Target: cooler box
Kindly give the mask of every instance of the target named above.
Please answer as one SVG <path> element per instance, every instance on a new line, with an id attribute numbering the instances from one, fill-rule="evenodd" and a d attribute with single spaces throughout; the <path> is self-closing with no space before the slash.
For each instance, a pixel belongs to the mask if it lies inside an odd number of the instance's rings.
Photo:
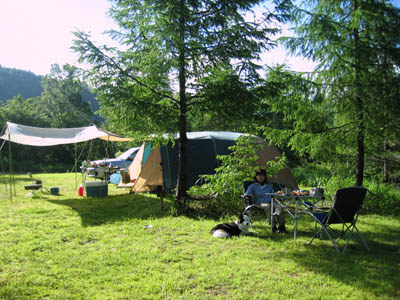
<path id="1" fill-rule="evenodd" d="M 50 187 L 50 188 L 49 190 L 51 195 L 59 195 L 59 188 L 57 187 Z"/>
<path id="2" fill-rule="evenodd" d="M 108 184 L 107 182 L 99 181 L 89 181 L 85 183 L 85 184 L 86 193 L 87 197 L 93 196 L 91 197 L 101 197 L 108 196 Z"/>

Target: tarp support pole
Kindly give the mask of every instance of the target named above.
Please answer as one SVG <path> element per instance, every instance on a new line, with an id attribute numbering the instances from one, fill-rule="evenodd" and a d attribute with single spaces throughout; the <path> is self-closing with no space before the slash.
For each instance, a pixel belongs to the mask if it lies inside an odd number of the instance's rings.
<path id="1" fill-rule="evenodd" d="M 108 153 L 109 140 L 109 136 L 106 141 L 106 148 L 105 146 L 106 153 L 106 157 L 110 157 Z"/>
<path id="2" fill-rule="evenodd" d="M 2 175 L 0 176 L 4 179 L 5 191 L 6 195 L 8 195 L 7 178 L 4 166 L 3 157 L 1 154 L 2 153 L 2 149 L 6 141 L 7 140 L 4 140 L 0 148 L 0 155 L 1 169 L 1 173 Z"/>
<path id="3" fill-rule="evenodd" d="M 73 171 L 75 175 L 75 190 L 79 189 L 78 188 L 77 183 L 78 185 L 77 172 L 77 145 L 78 144 L 74 143 L 74 162 L 75 160 L 74 164 Z"/>
<path id="4" fill-rule="evenodd" d="M 0 176 L 4 178 L 5 192 L 5 194 L 8 195 L 7 178 L 4 166 L 3 160 L 3 156 L 1 155 L 3 147 L 4 147 L 5 143 L 8 140 L 4 139 L 0 147 L 0 154 L 1 168 L 2 176 Z M 2 131 L 1 134 L 1 135 L 5 135 L 4 134 L 7 128 L 7 126 L 5 126 Z"/>
<path id="5" fill-rule="evenodd" d="M 8 133 L 9 141 L 9 167 L 10 191 L 10 200 L 12 203 L 13 191 L 14 190 L 15 197 L 16 196 L 16 192 L 15 187 L 13 175 L 12 160 L 12 156 L 11 149 L 12 151 L 11 142 L 10 133 Z"/>

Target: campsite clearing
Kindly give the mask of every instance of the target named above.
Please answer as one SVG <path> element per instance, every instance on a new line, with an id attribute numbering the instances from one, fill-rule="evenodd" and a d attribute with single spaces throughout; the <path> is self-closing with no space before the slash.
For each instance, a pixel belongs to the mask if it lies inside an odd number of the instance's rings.
<path id="1" fill-rule="evenodd" d="M 16 196 L 12 203 L 4 197 L 6 185 L 0 184 L 0 267 L 0 299 L 346 299 L 400 299 L 400 222 L 398 218 L 373 215 L 362 215 L 359 220 L 359 227 L 373 251 L 368 253 L 356 242 L 352 242 L 345 255 L 338 256 L 327 240 L 314 242 L 311 246 L 305 245 L 311 236 L 314 225 L 310 220 L 303 218 L 300 222 L 297 243 L 293 242 L 292 235 L 272 235 L 266 227 L 257 223 L 255 235 L 223 240 L 213 238 L 208 232 L 219 220 L 171 216 L 172 199 L 167 197 L 164 210 L 160 210 L 160 202 L 154 195 L 146 194 L 129 195 L 126 191 L 110 186 L 108 197 L 98 198 L 79 197 L 74 188 L 75 174 L 42 174 L 33 176 L 43 181 L 44 186 L 60 186 L 60 195 L 38 194 L 27 198 L 23 185 L 30 181 L 27 175 L 16 175 Z M 288 227 L 291 231 L 293 224 L 288 223 Z"/>

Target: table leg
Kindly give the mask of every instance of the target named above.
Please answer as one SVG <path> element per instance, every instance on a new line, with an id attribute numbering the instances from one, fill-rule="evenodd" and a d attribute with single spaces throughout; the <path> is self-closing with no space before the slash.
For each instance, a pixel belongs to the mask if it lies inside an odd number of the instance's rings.
<path id="1" fill-rule="evenodd" d="M 275 226 L 274 219 L 275 219 L 274 216 L 274 197 L 271 197 L 271 215 L 270 213 L 271 219 L 270 221 L 271 225 L 271 233 L 273 233 L 273 230 Z"/>
<path id="2" fill-rule="evenodd" d="M 296 203 L 295 214 L 295 219 L 294 234 L 294 241 L 296 241 L 297 232 L 298 226 L 298 203 L 299 199 L 297 198 L 295 198 Z"/>

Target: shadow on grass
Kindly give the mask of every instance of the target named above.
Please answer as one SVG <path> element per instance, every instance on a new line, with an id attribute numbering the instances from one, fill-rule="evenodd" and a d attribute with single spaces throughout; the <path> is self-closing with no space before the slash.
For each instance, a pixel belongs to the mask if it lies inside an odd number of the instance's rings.
<path id="1" fill-rule="evenodd" d="M 161 218 L 170 215 L 171 207 L 171 201 L 164 198 L 163 208 L 161 208 L 161 203 L 159 198 L 148 196 L 141 194 L 131 194 L 129 195 L 119 195 L 104 197 L 94 197 L 74 199 L 58 200 L 49 199 L 46 201 L 59 205 L 67 206 L 71 208 L 79 214 L 81 218 L 83 226 L 96 226 L 104 224 L 133 219 L 139 219 L 143 220 L 148 219 Z"/>
<path id="2" fill-rule="evenodd" d="M 322 241 L 318 239 L 314 240 L 311 245 L 306 244 L 305 251 L 295 251 L 288 253 L 288 257 L 304 268 L 309 270 L 324 277 L 330 277 L 347 285 L 356 287 L 363 290 L 367 290 L 374 294 L 377 298 L 392 299 L 400 299 L 400 252 L 399 248 L 400 240 L 400 231 L 397 229 L 386 228 L 382 226 L 377 226 L 373 232 L 361 232 L 372 252 L 367 252 L 363 245 L 355 237 L 349 245 L 344 255 L 338 255 L 328 238 L 325 235 Z M 311 239 L 313 232 L 308 230 L 307 232 L 298 232 L 302 237 L 307 236 L 306 243 Z M 339 245 L 342 249 L 346 242 L 342 241 Z"/>
<path id="3" fill-rule="evenodd" d="M 14 183 L 23 182 L 23 183 L 27 182 L 31 183 L 37 180 L 42 180 L 39 178 L 29 178 L 28 176 L 26 177 L 21 177 L 17 176 L 19 177 L 13 177 L 13 179 Z M 9 184 L 11 180 L 8 174 L 2 174 L 0 178 L 0 184 Z"/>

